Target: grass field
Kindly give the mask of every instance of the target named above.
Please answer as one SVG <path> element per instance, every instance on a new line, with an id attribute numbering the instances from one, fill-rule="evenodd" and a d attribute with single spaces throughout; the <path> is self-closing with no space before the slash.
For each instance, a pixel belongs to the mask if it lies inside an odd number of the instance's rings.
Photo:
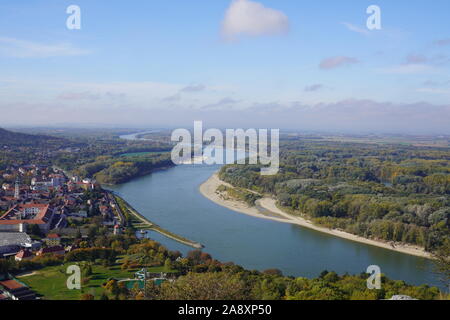
<path id="1" fill-rule="evenodd" d="M 119 264 L 110 267 L 106 267 L 99 265 L 92 265 L 93 274 L 89 277 L 90 281 L 86 284 L 82 284 L 82 290 L 68 290 L 66 283 L 68 276 L 66 273 L 67 267 L 75 263 L 70 263 L 60 266 L 47 267 L 37 271 L 31 275 L 20 277 L 18 279 L 39 295 L 42 299 L 49 300 L 79 300 L 81 295 L 85 293 L 94 295 L 97 300 L 105 290 L 101 287 L 109 278 L 122 279 L 134 279 L 134 273 L 139 269 L 123 270 L 122 271 Z M 166 272 L 164 266 L 147 268 L 148 272 L 157 273 Z M 176 272 L 176 270 L 172 270 L 168 272 Z"/>
<path id="2" fill-rule="evenodd" d="M 42 299 L 51 300 L 79 300 L 81 295 L 85 293 L 92 294 L 98 299 L 103 291 L 102 285 L 110 278 L 121 279 L 130 279 L 134 278 L 134 273 L 139 270 L 121 270 L 120 265 L 116 265 L 111 267 L 105 267 L 98 265 L 93 265 L 92 268 L 93 273 L 90 277 L 91 280 L 85 285 L 82 284 L 82 290 L 68 290 L 66 283 L 68 276 L 66 273 L 67 267 L 72 264 L 67 264 L 62 266 L 47 267 L 36 272 L 32 275 L 21 277 L 18 279 L 28 286 L 39 295 Z M 148 271 L 156 273 L 164 272 L 164 266 L 148 268 Z"/>
<path id="3" fill-rule="evenodd" d="M 67 267 L 71 264 L 67 264 L 63 266 L 48 267 L 38 271 L 34 274 L 29 276 L 19 278 L 22 282 L 28 286 L 44 299 L 53 300 L 79 300 L 81 294 L 86 293 L 92 294 L 97 298 L 99 298 L 103 291 L 102 285 L 110 278 L 123 279 L 134 278 L 134 272 L 138 270 L 121 270 L 120 266 L 105 267 L 98 265 L 93 265 L 92 268 L 93 273 L 90 277 L 91 280 L 86 284 L 82 286 L 82 290 L 69 290 L 67 287 L 66 282 L 69 275 L 66 274 Z"/>

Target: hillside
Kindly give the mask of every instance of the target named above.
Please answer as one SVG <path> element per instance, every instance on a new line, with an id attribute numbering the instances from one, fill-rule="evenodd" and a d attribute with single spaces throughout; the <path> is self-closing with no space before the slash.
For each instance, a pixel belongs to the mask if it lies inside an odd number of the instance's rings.
<path id="1" fill-rule="evenodd" d="M 21 133 L 10 131 L 0 128 L 0 146 L 32 146 L 37 147 L 45 145 L 55 144 L 60 144 L 64 142 L 64 139 L 59 138 L 55 137 L 40 135 L 34 135 Z"/>

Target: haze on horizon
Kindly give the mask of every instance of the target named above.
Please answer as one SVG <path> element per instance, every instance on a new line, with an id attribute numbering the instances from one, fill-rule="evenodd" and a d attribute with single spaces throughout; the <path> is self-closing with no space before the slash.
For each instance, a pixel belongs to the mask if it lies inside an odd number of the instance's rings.
<path id="1" fill-rule="evenodd" d="M 192 127 L 194 120 L 202 120 L 207 127 L 248 127 L 327 131 L 426 134 L 450 134 L 450 4 L 448 0 L 418 1 L 318 1 L 302 2 L 286 0 L 146 1 L 134 1 L 132 5 L 124 1 L 108 2 L 82 0 L 70 1 L 23 1 L 3 0 L 0 4 L 0 126 L 53 126 L 58 124 L 120 126 Z M 382 30 L 366 29 L 366 8 L 373 4 L 379 5 L 382 15 Z M 66 29 L 67 7 L 73 3 L 81 7 L 81 30 Z"/>

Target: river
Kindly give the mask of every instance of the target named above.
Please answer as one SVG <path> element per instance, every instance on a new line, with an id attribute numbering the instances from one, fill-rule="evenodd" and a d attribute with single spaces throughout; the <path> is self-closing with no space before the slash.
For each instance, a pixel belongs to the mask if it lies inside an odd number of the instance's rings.
<path id="1" fill-rule="evenodd" d="M 378 265 L 383 273 L 393 279 L 402 280 L 415 285 L 427 284 L 443 287 L 432 272 L 432 264 L 429 260 L 339 238 L 302 227 L 268 220 L 260 219 L 234 212 L 218 205 L 203 197 L 199 191 L 199 186 L 218 170 L 220 166 L 192 165 L 182 165 L 139 178 L 125 184 L 109 187 L 125 199 L 142 214 L 163 228 L 205 245 L 204 251 L 209 253 L 215 258 L 223 262 L 231 261 L 248 269 L 263 270 L 273 268 L 280 269 L 284 275 L 313 278 L 318 276 L 322 270 L 335 271 L 340 274 L 358 274 L 365 271 L 369 265 Z M 192 249 L 151 231 L 149 237 L 160 242 L 171 250 L 178 250 L 185 254 Z"/>

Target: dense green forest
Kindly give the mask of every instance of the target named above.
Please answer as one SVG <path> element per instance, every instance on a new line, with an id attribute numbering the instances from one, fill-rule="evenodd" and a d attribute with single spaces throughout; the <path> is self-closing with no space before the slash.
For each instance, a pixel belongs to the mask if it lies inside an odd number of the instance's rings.
<path id="1" fill-rule="evenodd" d="M 74 173 L 80 176 L 95 178 L 98 182 L 108 184 L 117 184 L 126 182 L 136 177 L 148 174 L 155 170 L 168 167 L 173 166 L 169 153 L 155 153 L 141 156 L 120 157 L 119 159 L 116 157 L 99 157 L 94 161 L 81 166 L 74 170 Z"/>
<path id="2" fill-rule="evenodd" d="M 282 141 L 280 159 L 280 172 L 273 176 L 261 176 L 259 165 L 229 165 L 222 168 L 220 174 L 221 179 L 237 187 L 251 189 L 259 192 L 276 196 L 279 205 L 294 214 L 304 216 L 316 223 L 331 228 L 336 228 L 365 237 L 418 245 L 430 250 L 438 248 L 449 235 L 450 201 L 450 150 L 446 148 L 419 147 L 400 145 L 388 145 L 300 140 L 300 139 Z"/>
<path id="3" fill-rule="evenodd" d="M 148 291 L 149 299 L 170 300 L 371 300 L 390 299 L 393 295 L 401 294 L 423 300 L 430 300 L 439 299 L 441 295 L 438 289 L 425 286 L 411 286 L 402 281 L 394 281 L 387 278 L 383 278 L 383 290 L 367 290 L 367 274 L 355 275 L 346 275 L 340 276 L 333 272 L 324 271 L 318 278 L 313 279 L 284 277 L 275 271 L 268 270 L 264 273 L 247 271 L 229 267 L 227 271 L 223 272 L 191 273 L 181 277 L 174 283 L 163 283 L 161 287 L 151 286 Z"/>

